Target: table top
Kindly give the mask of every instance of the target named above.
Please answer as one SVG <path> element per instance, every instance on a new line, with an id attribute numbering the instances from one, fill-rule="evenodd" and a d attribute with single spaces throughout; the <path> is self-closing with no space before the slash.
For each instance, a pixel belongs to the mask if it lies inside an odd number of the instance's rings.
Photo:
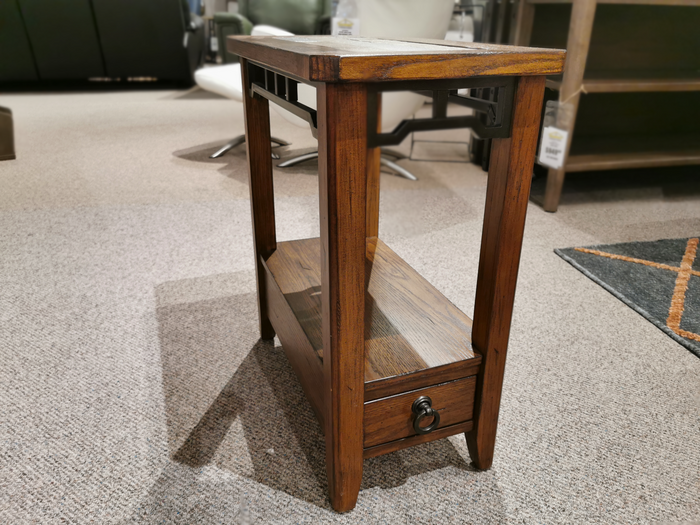
<path id="1" fill-rule="evenodd" d="M 338 37 L 318 35 L 281 37 L 269 36 L 230 36 L 227 43 L 227 51 L 303 80 L 314 82 L 373 82 L 406 80 L 452 79 L 479 76 L 522 76 L 558 74 L 562 72 L 566 53 L 562 50 L 423 39 L 394 40 L 358 37 Z"/>

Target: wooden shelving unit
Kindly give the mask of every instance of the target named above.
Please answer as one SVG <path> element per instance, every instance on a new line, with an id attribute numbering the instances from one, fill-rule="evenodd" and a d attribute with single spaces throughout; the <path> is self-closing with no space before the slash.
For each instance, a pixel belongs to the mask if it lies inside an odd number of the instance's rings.
<path id="1" fill-rule="evenodd" d="M 521 0 L 511 40 L 514 44 L 556 48 L 567 47 L 568 56 L 564 75 L 547 79 L 548 97 L 573 104 L 575 117 L 570 126 L 565 165 L 561 170 L 549 169 L 544 204 L 545 211 L 557 211 L 566 172 L 689 165 L 700 165 L 700 7 L 700 0 Z"/>
<path id="2" fill-rule="evenodd" d="M 634 5 L 655 5 L 678 6 L 700 6 L 700 0 L 597 0 L 598 4 Z M 576 2 L 579 0 L 526 0 L 527 3 L 532 4 L 571 4 Z"/>
<path id="3" fill-rule="evenodd" d="M 645 92 L 656 92 L 663 91 L 667 92 L 682 91 L 696 91 L 700 90 L 700 79 L 694 79 L 662 78 L 658 79 L 637 77 L 635 78 L 601 78 L 594 75 L 589 78 L 585 78 L 582 85 L 586 93 Z M 561 90 L 561 80 L 549 79 L 545 85 L 550 89 Z"/>

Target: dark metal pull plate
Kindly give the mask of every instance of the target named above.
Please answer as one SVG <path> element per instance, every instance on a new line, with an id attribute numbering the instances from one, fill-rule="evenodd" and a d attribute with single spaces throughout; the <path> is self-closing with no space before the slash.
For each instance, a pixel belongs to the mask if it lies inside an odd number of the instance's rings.
<path id="1" fill-rule="evenodd" d="M 413 428 L 417 434 L 427 434 L 438 428 L 440 421 L 440 416 L 437 410 L 432 409 L 432 400 L 427 396 L 421 396 L 413 402 L 412 411 L 416 416 L 413 423 Z M 427 417 L 432 417 L 433 421 L 430 425 L 423 427 L 420 426 L 421 421 Z"/>

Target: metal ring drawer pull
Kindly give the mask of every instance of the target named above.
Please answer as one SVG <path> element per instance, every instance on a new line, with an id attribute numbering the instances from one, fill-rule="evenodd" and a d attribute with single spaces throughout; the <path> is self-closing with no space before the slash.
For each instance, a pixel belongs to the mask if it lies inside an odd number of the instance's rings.
<path id="1" fill-rule="evenodd" d="M 432 409 L 432 400 L 426 396 L 421 396 L 413 402 L 412 411 L 416 416 L 413 423 L 413 428 L 417 434 L 427 434 L 438 428 L 440 421 L 440 416 L 437 410 Z M 429 425 L 425 427 L 420 427 L 420 422 L 427 417 L 433 417 L 433 422 Z"/>

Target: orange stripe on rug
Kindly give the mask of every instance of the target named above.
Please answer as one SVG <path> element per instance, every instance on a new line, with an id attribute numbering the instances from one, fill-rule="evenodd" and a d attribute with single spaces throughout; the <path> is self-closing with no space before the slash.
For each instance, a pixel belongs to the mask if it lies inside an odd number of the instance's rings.
<path id="1" fill-rule="evenodd" d="M 700 340 L 700 335 L 680 329 L 680 324 L 684 309 L 685 298 L 690 277 L 693 271 L 692 265 L 696 257 L 699 238 L 692 238 L 688 240 L 685 253 L 680 266 L 680 270 L 677 277 L 668 317 L 667 322 L 667 326 L 677 334 L 695 340 Z"/>
<path id="2" fill-rule="evenodd" d="M 695 334 L 697 333 L 687 331 L 682 329 L 677 329 L 679 330 L 673 330 L 675 333 L 683 337 L 700 342 L 700 334 Z"/>
<path id="3" fill-rule="evenodd" d="M 574 248 L 574 250 L 584 253 L 587 253 L 612 259 L 635 263 L 666 270 L 680 272 L 681 268 L 668 265 L 631 257 L 585 248 Z M 700 271 L 690 269 L 690 275 L 700 276 Z"/>

